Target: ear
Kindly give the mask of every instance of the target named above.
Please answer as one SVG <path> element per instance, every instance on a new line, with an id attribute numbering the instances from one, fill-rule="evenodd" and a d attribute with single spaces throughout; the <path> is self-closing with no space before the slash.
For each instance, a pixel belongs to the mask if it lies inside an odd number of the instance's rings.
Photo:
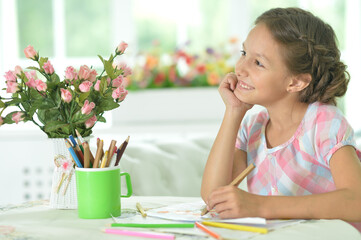
<path id="1" fill-rule="evenodd" d="M 291 92 L 289 93 L 295 92 L 299 92 L 306 88 L 310 83 L 312 79 L 312 77 L 309 73 L 305 73 L 303 74 L 299 74 L 295 76 L 292 77 L 287 88 L 287 92 Z"/>

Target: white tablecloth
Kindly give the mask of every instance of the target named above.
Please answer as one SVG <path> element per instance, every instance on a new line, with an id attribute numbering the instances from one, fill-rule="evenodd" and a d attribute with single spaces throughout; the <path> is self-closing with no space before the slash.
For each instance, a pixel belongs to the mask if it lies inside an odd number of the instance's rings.
<path id="1" fill-rule="evenodd" d="M 77 210 L 65 210 L 51 209 L 46 201 L 40 202 L 31 202 L 20 205 L 4 207 L 0 207 L 0 239 L 25 239 L 29 240 L 36 239 L 65 239 L 69 240 L 73 239 L 80 240 L 84 239 L 88 240 L 97 239 L 137 239 L 134 237 L 128 237 L 103 233 L 101 230 L 111 223 L 113 223 L 113 219 L 99 219 L 95 220 L 79 219 L 77 214 Z M 331 240 L 346 240 L 361 239 L 361 234 L 349 224 L 340 220 L 312 220 L 275 230 L 263 235 L 256 235 L 250 239 L 259 240 L 287 240 L 285 239 L 300 240 L 309 239 L 320 240 L 324 239 Z M 201 198 L 187 197 L 146 197 L 134 196 L 127 199 L 122 199 L 122 209 L 135 209 L 135 203 L 140 201 L 145 208 L 166 206 L 172 204 L 187 202 L 199 201 Z M 189 236 L 177 236 L 177 239 L 197 239 L 197 238 Z"/>

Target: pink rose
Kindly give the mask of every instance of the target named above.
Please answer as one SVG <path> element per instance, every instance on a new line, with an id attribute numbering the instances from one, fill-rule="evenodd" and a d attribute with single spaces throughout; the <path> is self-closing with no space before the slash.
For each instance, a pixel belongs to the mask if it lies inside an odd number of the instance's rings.
<path id="1" fill-rule="evenodd" d="M 84 103 L 84 104 L 81 110 L 82 114 L 86 115 L 90 114 L 94 107 L 95 107 L 95 103 L 93 102 L 89 103 L 89 102 L 87 99 Z"/>
<path id="2" fill-rule="evenodd" d="M 70 91 L 62 88 L 60 89 L 61 91 L 61 98 L 62 98 L 64 102 L 69 103 L 72 99 L 72 95 Z"/>
<path id="3" fill-rule="evenodd" d="M 121 53 L 125 53 L 124 52 L 128 46 L 128 44 L 123 41 L 118 45 L 117 50 L 117 52 Z"/>
<path id="4" fill-rule="evenodd" d="M 123 68 L 124 73 L 123 71 L 124 78 L 125 77 L 132 74 L 132 69 L 130 67 L 126 66 L 127 67 Z"/>
<path id="5" fill-rule="evenodd" d="M 82 82 L 79 86 L 80 91 L 83 92 L 89 92 L 92 85 L 92 82 L 88 81 L 83 81 L 85 82 Z"/>
<path id="6" fill-rule="evenodd" d="M 120 63 L 115 67 L 120 70 L 121 68 L 123 71 L 123 76 L 125 77 L 133 73 L 132 72 L 132 71 L 130 67 L 126 65 L 128 64 L 125 63 Z"/>
<path id="7" fill-rule="evenodd" d="M 10 81 L 6 82 L 7 87 L 6 92 L 9 93 L 16 93 L 14 92 L 18 91 L 19 87 L 18 89 L 18 83 L 16 82 L 15 82 Z"/>
<path id="8" fill-rule="evenodd" d="M 45 64 L 44 62 L 43 68 L 45 72 L 45 73 L 50 74 L 50 75 L 54 73 L 54 69 L 50 61 L 48 60 Z"/>
<path id="9" fill-rule="evenodd" d="M 65 74 L 65 78 L 71 80 L 76 80 L 77 78 L 77 73 L 75 69 L 71 66 L 68 66 L 66 69 Z"/>
<path id="10" fill-rule="evenodd" d="M 35 80 L 36 85 L 36 89 L 39 91 L 44 91 L 48 88 L 47 87 L 46 83 L 39 79 Z"/>
<path id="11" fill-rule="evenodd" d="M 35 78 L 30 78 L 29 81 L 28 81 L 25 83 L 28 87 L 33 88 L 35 89 L 37 85 L 35 80 L 33 79 Z"/>
<path id="12" fill-rule="evenodd" d="M 96 116 L 94 114 L 94 116 L 88 119 L 85 123 L 86 128 L 90 128 L 94 125 L 97 120 Z"/>
<path id="13" fill-rule="evenodd" d="M 21 112 L 17 112 L 12 115 L 12 120 L 17 124 L 25 118 L 22 117 L 23 113 Z"/>
<path id="14" fill-rule="evenodd" d="M 4 118 L 0 117 L 0 127 L 3 123 L 3 119 Z"/>
<path id="15" fill-rule="evenodd" d="M 88 80 L 92 82 L 94 82 L 96 80 L 97 74 L 96 70 L 94 69 L 93 68 L 90 72 L 90 75 Z"/>
<path id="16" fill-rule="evenodd" d="M 112 85 L 112 86 L 117 88 L 122 85 L 123 81 L 123 77 L 124 76 L 120 75 L 118 77 L 113 80 Z"/>
<path id="17" fill-rule="evenodd" d="M 31 45 L 27 46 L 24 50 L 24 51 L 26 58 L 32 59 L 34 60 L 38 57 L 37 54 L 37 53 Z"/>
<path id="18" fill-rule="evenodd" d="M 122 86 L 119 87 L 112 92 L 112 96 L 114 99 L 118 99 L 120 101 L 124 100 L 126 96 L 128 93 L 128 91 Z"/>
<path id="19" fill-rule="evenodd" d="M 99 80 L 98 79 L 95 85 L 94 84 L 94 89 L 97 91 L 99 91 L 101 81 Z"/>
<path id="20" fill-rule="evenodd" d="M 9 72 L 6 72 L 4 76 L 7 81 L 16 82 L 17 77 L 15 75 L 12 71 L 7 71 Z"/>
<path id="21" fill-rule="evenodd" d="M 21 67 L 17 65 L 18 66 L 15 66 L 14 74 L 17 76 L 17 75 L 21 75 L 21 74 L 23 71 Z"/>
<path id="22" fill-rule="evenodd" d="M 91 71 L 89 67 L 85 65 L 82 65 L 79 70 L 79 71 L 78 75 L 79 79 L 87 80 L 90 76 L 90 73 Z"/>
<path id="23" fill-rule="evenodd" d="M 30 78 L 38 79 L 37 78 L 36 71 L 35 70 L 31 70 L 33 71 L 25 72 L 25 76 L 30 80 Z"/>

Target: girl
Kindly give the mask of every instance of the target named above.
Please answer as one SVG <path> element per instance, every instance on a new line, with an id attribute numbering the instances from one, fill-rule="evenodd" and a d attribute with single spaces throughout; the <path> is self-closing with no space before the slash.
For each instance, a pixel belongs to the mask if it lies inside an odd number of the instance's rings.
<path id="1" fill-rule="evenodd" d="M 213 209 L 223 218 L 254 217 L 274 218 L 325 219 L 341 219 L 351 222 L 361 222 L 361 152 L 357 150 L 351 127 L 336 106 L 336 98 L 345 94 L 349 80 L 345 65 L 340 61 L 340 52 L 337 47 L 335 34 L 331 27 L 309 12 L 296 8 L 276 9 L 269 10 L 258 17 L 243 46 L 242 56 L 236 64 L 234 73 L 230 73 L 220 82 L 219 91 L 226 106 L 224 118 L 206 164 L 202 182 L 201 193 L 208 210 Z M 252 162 L 257 166 L 247 177 L 248 192 L 228 184 Z M 245 113 L 255 104 L 261 105 L 266 108 L 254 115 Z M 361 231 L 361 224 L 355 223 L 356 227 Z"/>

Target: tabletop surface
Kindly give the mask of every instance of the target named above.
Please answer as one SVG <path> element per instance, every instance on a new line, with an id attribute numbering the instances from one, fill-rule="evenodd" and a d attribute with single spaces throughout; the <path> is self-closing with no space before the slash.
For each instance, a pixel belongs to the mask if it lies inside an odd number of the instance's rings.
<path id="1" fill-rule="evenodd" d="M 87 219 L 79 219 L 77 210 L 71 210 L 51 209 L 46 201 L 30 202 L 19 205 L 0 207 L 0 239 L 25 239 L 29 240 L 36 239 L 75 239 L 79 240 L 84 239 L 90 240 L 95 239 L 139 239 L 136 237 L 128 237 L 103 233 L 102 230 L 114 221 L 111 218 L 91 220 Z M 318 240 L 322 239 L 333 240 L 345 239 L 350 240 L 357 239 L 361 239 L 361 234 L 354 228 L 346 222 L 339 220 L 310 220 L 304 222 L 285 227 L 272 231 L 267 234 L 254 234 L 248 237 L 248 239 L 263 240 L 274 240 L 291 239 L 295 240 L 312 239 Z M 199 201 L 201 198 L 187 197 L 150 197 L 132 196 L 134 197 L 122 199 L 122 210 L 129 211 L 136 209 L 136 202 L 141 202 L 145 208 L 154 208 L 166 206 L 173 204 Z M 206 237 L 176 234 L 176 239 L 206 239 Z M 139 214 L 134 211 L 133 214 Z M 122 216 L 126 217 L 126 214 Z"/>

